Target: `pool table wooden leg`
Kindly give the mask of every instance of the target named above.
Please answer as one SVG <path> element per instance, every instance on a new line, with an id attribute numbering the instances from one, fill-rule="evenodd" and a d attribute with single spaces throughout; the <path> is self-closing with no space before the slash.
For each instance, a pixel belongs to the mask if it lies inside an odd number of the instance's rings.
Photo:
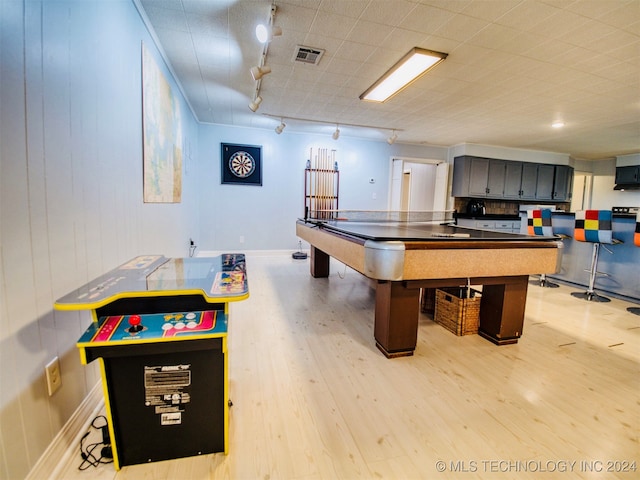
<path id="1" fill-rule="evenodd" d="M 323 251 L 318 249 L 311 244 L 310 255 L 310 272 L 313 278 L 325 278 L 329 276 L 330 256 Z"/>
<path id="2" fill-rule="evenodd" d="M 498 345 L 512 344 L 517 343 L 519 338 L 522 334 L 528 283 L 528 276 L 518 276 L 516 277 L 508 277 L 508 282 L 504 284 L 488 285 L 483 285 L 480 313 L 479 335 Z"/>
<path id="3" fill-rule="evenodd" d="M 419 306 L 420 288 L 406 288 L 402 282 L 386 281 L 378 281 L 376 287 L 376 300 L 374 334 L 377 347 L 389 358 L 413 355 L 416 346 L 419 315 Z"/>

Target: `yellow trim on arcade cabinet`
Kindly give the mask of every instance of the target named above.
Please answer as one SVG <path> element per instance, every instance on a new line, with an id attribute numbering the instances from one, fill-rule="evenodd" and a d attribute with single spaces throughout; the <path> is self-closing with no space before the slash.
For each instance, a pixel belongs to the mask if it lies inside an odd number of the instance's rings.
<path id="1" fill-rule="evenodd" d="M 116 439 L 109 395 L 109 391 L 106 378 L 106 371 L 104 359 L 100 356 L 97 360 L 99 361 L 104 400 L 105 404 L 105 415 L 107 419 L 108 426 L 112 447 L 113 464 L 116 470 L 120 470 L 120 461 L 118 455 L 118 446 L 116 443 Z"/>
<path id="2" fill-rule="evenodd" d="M 224 454 L 228 456 L 229 450 L 229 389 L 228 366 L 227 337 L 226 333 L 222 339 L 222 349 L 224 357 Z"/>
<path id="3" fill-rule="evenodd" d="M 120 299 L 129 298 L 156 297 L 169 296 L 202 295 L 205 301 L 212 304 L 219 303 L 226 303 L 245 300 L 249 298 L 249 292 L 240 295 L 228 297 L 209 297 L 202 289 L 192 289 L 188 290 L 175 290 L 124 292 L 115 293 L 111 296 L 96 302 L 86 303 L 82 302 L 74 303 L 54 303 L 54 309 L 64 311 L 95 309 L 102 307 Z"/>
<path id="4" fill-rule="evenodd" d="M 78 346 L 80 356 L 80 360 L 82 365 L 88 365 L 87 359 L 86 356 L 86 350 L 84 347 Z"/>

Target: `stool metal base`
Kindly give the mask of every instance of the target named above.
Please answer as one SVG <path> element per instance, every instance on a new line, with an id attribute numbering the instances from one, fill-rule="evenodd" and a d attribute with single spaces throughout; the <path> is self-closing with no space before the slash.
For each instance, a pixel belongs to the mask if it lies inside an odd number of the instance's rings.
<path id="1" fill-rule="evenodd" d="M 541 279 L 539 283 L 539 284 L 541 287 L 552 288 L 559 288 L 559 284 L 554 283 L 549 281 L 545 279 L 543 280 Z"/>
<path id="2" fill-rule="evenodd" d="M 552 288 L 559 288 L 559 284 L 557 284 L 552 282 L 547 279 L 545 274 L 541 274 L 538 280 L 535 281 L 536 284 L 541 287 Z"/>
<path id="3" fill-rule="evenodd" d="M 640 307 L 629 307 L 628 306 L 627 311 L 633 314 L 638 315 L 640 316 Z"/>
<path id="4" fill-rule="evenodd" d="M 589 301 L 598 302 L 602 303 L 611 301 L 609 298 L 599 295 L 594 292 L 590 292 L 572 292 L 571 295 L 577 298 L 583 299 Z"/>
<path id="5" fill-rule="evenodd" d="M 594 290 L 595 285 L 596 275 L 599 274 L 606 276 L 610 276 L 608 274 L 599 272 L 597 270 L 597 265 L 599 253 L 599 248 L 602 244 L 595 242 L 597 243 L 593 243 L 591 267 L 588 271 L 590 272 L 589 285 L 586 292 L 572 292 L 571 295 L 577 298 L 580 298 L 588 301 L 599 302 L 610 302 L 609 298 L 596 294 Z M 609 251 L 605 246 L 604 248 Z"/>

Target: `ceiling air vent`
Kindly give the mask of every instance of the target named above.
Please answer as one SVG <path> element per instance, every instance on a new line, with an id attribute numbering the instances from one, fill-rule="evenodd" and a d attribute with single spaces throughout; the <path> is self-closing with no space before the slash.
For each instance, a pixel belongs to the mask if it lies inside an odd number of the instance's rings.
<path id="1" fill-rule="evenodd" d="M 321 49 L 310 47 L 305 46 L 297 45 L 294 54 L 293 61 L 308 64 L 317 65 L 325 51 Z"/>

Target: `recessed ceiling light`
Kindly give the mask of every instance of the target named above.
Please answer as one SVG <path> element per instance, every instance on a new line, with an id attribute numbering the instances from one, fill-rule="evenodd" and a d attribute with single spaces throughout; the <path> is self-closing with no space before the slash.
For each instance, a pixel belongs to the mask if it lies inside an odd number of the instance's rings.
<path id="1" fill-rule="evenodd" d="M 565 126 L 565 123 L 560 121 L 556 122 L 555 121 L 552 125 L 553 128 L 561 128 Z"/>

